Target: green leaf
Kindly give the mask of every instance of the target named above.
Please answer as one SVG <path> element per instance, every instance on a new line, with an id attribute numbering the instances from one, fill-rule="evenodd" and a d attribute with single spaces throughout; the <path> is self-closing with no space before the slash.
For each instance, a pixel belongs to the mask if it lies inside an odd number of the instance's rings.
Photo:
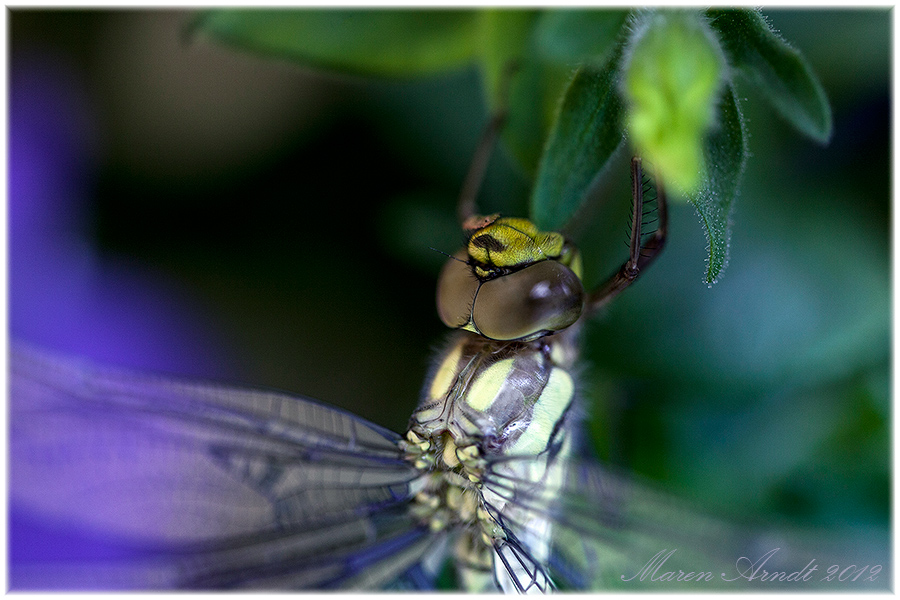
<path id="1" fill-rule="evenodd" d="M 777 111 L 797 129 L 808 136 L 822 143 L 827 142 L 832 132 L 832 117 L 830 107 L 821 84 L 799 51 L 790 46 L 774 32 L 759 11 L 744 9 L 717 9 L 708 11 L 712 27 L 719 33 L 721 42 L 733 67 L 763 93 Z"/>
<path id="2" fill-rule="evenodd" d="M 702 153 L 703 138 L 714 117 L 714 105 L 720 83 L 724 60 L 720 48 L 699 14 L 693 11 L 666 11 L 648 13 L 637 23 L 629 44 L 624 68 L 623 89 L 628 101 L 628 130 L 638 153 L 654 164 L 658 173 L 668 184 L 688 193 L 696 191 L 701 183 L 703 170 Z"/>
<path id="3" fill-rule="evenodd" d="M 581 206 L 592 183 L 606 165 L 623 140 L 621 121 L 623 105 L 617 91 L 616 65 L 619 57 L 618 51 L 609 60 L 605 68 L 599 72 L 586 67 L 580 68 L 569 84 L 542 158 L 531 200 L 531 217 L 541 229 L 556 230 L 565 225 Z"/>
<path id="4" fill-rule="evenodd" d="M 625 10 L 603 10 L 559 9 L 543 11 L 538 21 L 535 34 L 536 44 L 541 56 L 547 60 L 570 65 L 586 64 L 601 67 L 605 64 L 630 13 Z"/>
<path id="5" fill-rule="evenodd" d="M 714 284 L 727 264 L 731 231 L 730 215 L 747 159 L 747 134 L 733 87 L 729 85 L 723 89 L 719 103 L 719 125 L 707 136 L 704 146 L 704 157 L 707 168 L 703 188 L 690 198 L 699 213 L 707 237 L 708 247 L 706 282 L 710 285 Z"/>
<path id="6" fill-rule="evenodd" d="M 482 11 L 482 67 L 490 110 L 495 113 L 505 109 L 507 115 L 502 134 L 505 145 L 514 160 L 524 173 L 530 176 L 534 173 L 543 145 L 545 128 L 543 112 L 545 79 L 544 69 L 532 51 L 532 36 L 538 15 L 536 11 L 498 9 Z"/>
<path id="7" fill-rule="evenodd" d="M 352 74 L 388 76 L 412 76 L 456 68 L 473 61 L 477 47 L 477 13 L 473 11 L 421 10 L 284 10 L 222 9 L 202 13 L 193 26 L 193 32 L 233 46 L 305 64 Z"/>

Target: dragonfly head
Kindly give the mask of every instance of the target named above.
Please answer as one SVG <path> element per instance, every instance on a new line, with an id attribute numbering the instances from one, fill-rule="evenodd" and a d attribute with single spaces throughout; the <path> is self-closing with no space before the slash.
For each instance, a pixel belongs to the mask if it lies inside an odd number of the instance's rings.
<path id="1" fill-rule="evenodd" d="M 527 219 L 492 216 L 473 216 L 463 225 L 468 235 L 467 244 L 445 264 L 438 281 L 437 300 L 438 312 L 443 322 L 450 327 L 464 329 L 494 340 L 528 340 L 554 333 L 575 323 L 582 313 L 585 295 L 580 276 L 580 259 L 578 251 L 559 233 L 541 231 Z"/>

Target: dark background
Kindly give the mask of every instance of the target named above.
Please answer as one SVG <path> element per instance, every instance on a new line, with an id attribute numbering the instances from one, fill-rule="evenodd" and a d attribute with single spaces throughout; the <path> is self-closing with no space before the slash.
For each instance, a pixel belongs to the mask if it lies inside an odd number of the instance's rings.
<path id="1" fill-rule="evenodd" d="M 344 407 L 400 432 L 415 405 L 431 352 L 445 332 L 434 310 L 433 289 L 443 259 L 461 240 L 453 218 L 455 198 L 486 117 L 475 68 L 417 81 L 375 81 L 322 74 L 184 37 L 189 12 L 14 10 L 9 13 L 9 322 L 12 337 L 117 365 L 289 390 Z M 732 258 L 720 282 L 709 289 L 703 282 L 705 240 L 692 207 L 675 205 L 668 248 L 651 270 L 587 330 L 584 381 L 589 428 L 600 456 L 726 514 L 776 516 L 824 530 L 861 532 L 877 542 L 887 534 L 890 493 L 890 13 L 886 11 L 766 11 L 774 27 L 805 54 L 831 99 L 835 125 L 832 143 L 820 147 L 781 122 L 748 84 L 738 82 L 752 154 L 733 216 Z M 588 284 L 599 281 L 625 257 L 628 201 L 626 155 L 595 211 L 572 228 L 584 250 Z M 482 210 L 526 214 L 529 185 L 501 151 L 496 154 L 481 199 Z"/>

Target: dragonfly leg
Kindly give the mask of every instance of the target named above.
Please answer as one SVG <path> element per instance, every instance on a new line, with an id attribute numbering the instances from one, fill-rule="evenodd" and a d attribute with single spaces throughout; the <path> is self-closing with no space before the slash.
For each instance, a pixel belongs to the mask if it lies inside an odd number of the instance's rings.
<path id="1" fill-rule="evenodd" d="M 605 305 L 633 282 L 638 276 L 656 257 L 663 248 L 665 243 L 668 225 L 666 195 L 661 182 L 657 178 L 657 206 L 658 226 L 655 232 L 643 243 L 641 242 L 644 199 L 643 194 L 643 173 L 641 157 L 634 157 L 631 164 L 632 176 L 633 209 L 632 218 L 632 228 L 629 247 L 630 251 L 628 260 L 603 284 L 590 294 L 587 304 L 587 311 L 595 311 Z"/>
<path id="2" fill-rule="evenodd" d="M 505 67 L 502 78 L 500 98 L 500 105 L 485 127 L 466 176 L 463 184 L 457 206 L 457 213 L 460 223 L 464 223 L 476 213 L 476 199 L 482 184 L 492 152 L 493 148 L 506 120 L 508 108 L 508 98 L 510 81 L 518 66 L 514 60 Z"/>

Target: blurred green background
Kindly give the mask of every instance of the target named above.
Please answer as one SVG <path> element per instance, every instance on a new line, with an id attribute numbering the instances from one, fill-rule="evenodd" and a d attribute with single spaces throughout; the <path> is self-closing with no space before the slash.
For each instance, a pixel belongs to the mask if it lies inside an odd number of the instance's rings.
<path id="1" fill-rule="evenodd" d="M 441 262 L 462 240 L 453 218 L 456 196 L 487 115 L 476 69 L 413 81 L 380 81 L 334 76 L 184 38 L 189 12 L 14 10 L 9 13 L 11 89 L 35 74 L 58 79 L 58 87 L 34 87 L 28 106 L 68 111 L 66 140 L 78 158 L 78 175 L 62 186 L 69 226 L 92 256 L 112 262 L 171 290 L 164 303 L 193 329 L 167 340 L 177 361 L 142 360 L 140 334 L 121 328 L 119 345 L 132 350 L 122 364 L 297 392 L 350 410 L 399 432 L 405 428 L 434 349 L 445 333 L 433 307 L 434 284 Z M 737 84 L 750 134 L 751 156 L 735 209 L 730 265 L 712 289 L 703 284 L 705 238 L 692 206 L 674 206 L 667 250 L 642 279 L 587 328 L 584 379 L 589 429 L 599 455 L 729 516 L 787 517 L 794 523 L 829 530 L 851 528 L 887 536 L 890 513 L 890 136 L 891 14 L 882 10 L 764 10 L 776 30 L 801 51 L 821 79 L 833 106 L 835 129 L 830 145 L 822 148 L 783 124 L 748 85 Z M 629 201 L 627 160 L 624 152 L 589 212 L 570 229 L 584 250 L 588 284 L 602 279 L 625 258 Z M 529 185 L 500 149 L 495 154 L 479 201 L 483 211 L 525 214 Z M 63 320 L 42 333 L 17 316 L 16 279 L 11 278 L 11 335 L 72 352 Z M 59 132 L 50 128 L 36 133 L 36 144 L 55 145 Z"/>

